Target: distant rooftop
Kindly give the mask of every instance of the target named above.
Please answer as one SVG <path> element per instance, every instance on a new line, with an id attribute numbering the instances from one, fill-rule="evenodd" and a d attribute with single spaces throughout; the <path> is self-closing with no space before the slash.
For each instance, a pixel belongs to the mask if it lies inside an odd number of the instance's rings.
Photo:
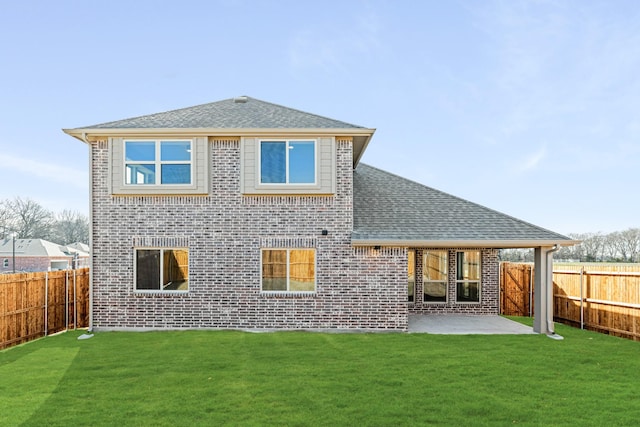
<path id="1" fill-rule="evenodd" d="M 15 252 L 16 256 L 66 257 L 73 256 L 74 252 L 77 252 L 79 256 L 88 256 L 88 252 L 77 248 L 71 248 L 52 242 L 42 239 L 15 239 Z M 4 239 L 0 241 L 0 255 L 4 257 L 13 255 L 13 239 Z"/>

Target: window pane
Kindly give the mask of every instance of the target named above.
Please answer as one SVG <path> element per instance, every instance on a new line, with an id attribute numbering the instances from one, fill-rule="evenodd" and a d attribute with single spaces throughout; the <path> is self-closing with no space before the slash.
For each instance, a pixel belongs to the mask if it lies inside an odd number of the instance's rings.
<path id="1" fill-rule="evenodd" d="M 458 302 L 479 302 L 479 282 L 457 282 L 457 290 L 456 297 Z"/>
<path id="2" fill-rule="evenodd" d="M 315 183 L 315 145 L 313 141 L 298 141 L 289 143 L 289 183 Z"/>
<path id="3" fill-rule="evenodd" d="M 155 166 L 147 164 L 139 165 L 141 164 L 126 164 L 125 169 L 126 184 L 155 184 Z"/>
<path id="4" fill-rule="evenodd" d="M 480 280 L 480 251 L 457 252 L 457 280 Z"/>
<path id="5" fill-rule="evenodd" d="M 286 183 L 286 142 L 261 141 L 261 172 L 260 183 Z"/>
<path id="6" fill-rule="evenodd" d="M 191 145 L 189 141 L 161 141 L 161 161 L 191 161 Z"/>
<path id="7" fill-rule="evenodd" d="M 415 286 L 415 250 L 409 250 L 408 253 L 408 299 L 409 303 L 414 301 Z"/>
<path id="8" fill-rule="evenodd" d="M 125 144 L 125 161 L 155 161 L 155 141 L 126 141 Z"/>
<path id="9" fill-rule="evenodd" d="M 188 250 L 172 249 L 165 249 L 163 252 L 163 290 L 188 290 Z"/>
<path id="10" fill-rule="evenodd" d="M 447 302 L 447 282 L 436 282 L 430 281 L 423 283 L 423 297 L 425 302 Z"/>
<path id="11" fill-rule="evenodd" d="M 161 167 L 161 184 L 191 184 L 191 165 L 187 164 L 162 164 Z"/>
<path id="12" fill-rule="evenodd" d="M 143 290 L 160 290 L 160 250 L 136 250 L 136 289 Z"/>
<path id="13" fill-rule="evenodd" d="M 289 254 L 289 261 L 290 265 L 289 280 L 290 281 L 289 288 L 290 291 L 314 291 L 315 287 L 315 250 L 301 250 L 291 250 Z"/>
<path id="14" fill-rule="evenodd" d="M 287 291 L 287 250 L 262 250 L 262 291 Z"/>
<path id="15" fill-rule="evenodd" d="M 424 251 L 423 268 L 423 276 L 424 280 L 443 281 L 448 281 L 448 264 L 447 260 L 448 256 L 448 251 Z"/>

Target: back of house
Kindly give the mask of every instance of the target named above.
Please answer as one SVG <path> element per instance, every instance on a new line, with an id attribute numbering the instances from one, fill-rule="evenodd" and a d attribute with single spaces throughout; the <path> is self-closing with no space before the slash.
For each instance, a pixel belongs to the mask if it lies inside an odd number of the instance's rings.
<path id="1" fill-rule="evenodd" d="M 498 314 L 498 249 L 502 247 L 550 247 L 571 242 L 565 237 L 359 162 L 375 130 L 246 97 L 240 97 L 192 107 L 64 131 L 89 145 L 91 180 L 92 328 L 101 329 L 228 328 L 407 330 L 409 314 L 440 313 Z"/>

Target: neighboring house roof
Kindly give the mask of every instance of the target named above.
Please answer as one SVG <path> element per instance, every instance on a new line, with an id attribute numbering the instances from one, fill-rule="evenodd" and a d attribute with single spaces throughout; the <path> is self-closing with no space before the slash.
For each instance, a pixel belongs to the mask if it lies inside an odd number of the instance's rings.
<path id="1" fill-rule="evenodd" d="M 90 249 L 89 245 L 86 244 L 81 242 L 76 242 L 66 245 L 67 248 L 74 251 L 88 255 L 90 253 Z"/>
<path id="2" fill-rule="evenodd" d="M 65 247 L 43 239 L 15 239 L 15 252 L 16 256 L 61 257 L 67 257 L 73 255 L 67 251 Z M 0 254 L 5 257 L 13 254 L 13 239 L 5 239 L 0 242 Z"/>
<path id="3" fill-rule="evenodd" d="M 532 247 L 558 244 L 563 245 L 571 245 L 577 243 L 564 236 L 479 205 L 384 171 L 361 163 L 354 172 L 354 230 L 352 239 L 353 245 L 394 245 L 424 247 Z"/>
<path id="4" fill-rule="evenodd" d="M 242 96 L 186 108 L 71 129 L 64 129 L 65 132 L 85 142 L 96 136 L 138 135 L 151 134 L 161 129 L 165 135 L 169 134 L 244 135 L 252 133 L 267 137 L 269 129 L 273 135 L 286 133 L 299 134 L 309 131 L 314 134 L 323 133 L 341 136 L 352 136 L 354 140 L 354 165 L 357 163 L 375 130 L 263 101 L 246 96 Z"/>

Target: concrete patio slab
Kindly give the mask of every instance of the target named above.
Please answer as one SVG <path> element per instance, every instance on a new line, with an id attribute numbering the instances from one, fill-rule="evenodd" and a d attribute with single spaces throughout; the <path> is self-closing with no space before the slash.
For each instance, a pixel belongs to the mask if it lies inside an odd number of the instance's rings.
<path id="1" fill-rule="evenodd" d="M 409 333 L 452 334 L 534 334 L 532 328 L 506 318 L 495 315 L 409 315 Z"/>

